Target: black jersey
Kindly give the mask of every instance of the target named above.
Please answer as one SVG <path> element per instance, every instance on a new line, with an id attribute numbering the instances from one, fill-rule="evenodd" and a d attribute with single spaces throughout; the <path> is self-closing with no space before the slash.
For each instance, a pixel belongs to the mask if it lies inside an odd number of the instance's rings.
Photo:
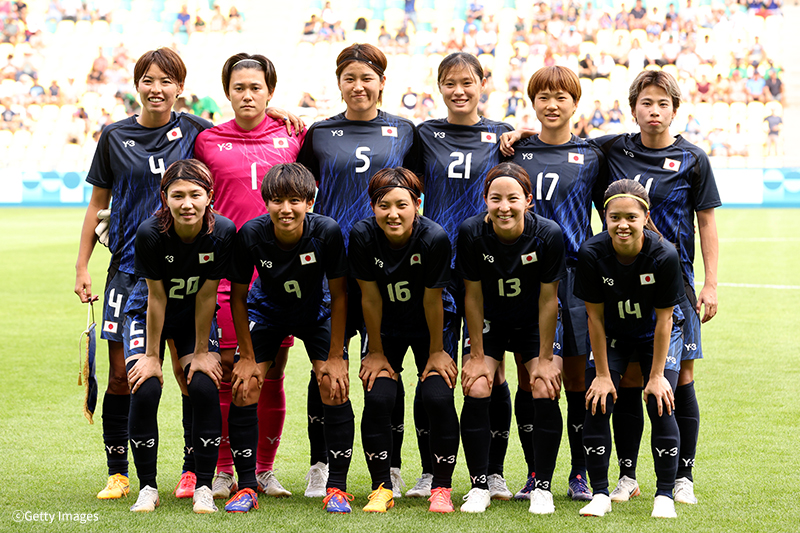
<path id="1" fill-rule="evenodd" d="M 648 149 L 641 142 L 641 134 L 603 136 L 591 142 L 598 145 L 605 154 L 608 165 L 609 183 L 622 179 L 633 179 L 640 182 L 647 190 L 651 201 L 650 215 L 655 225 L 665 238 L 677 246 L 684 276 L 693 284 L 694 277 L 693 270 L 695 238 L 694 212 L 721 206 L 721 202 L 708 157 L 704 151 L 678 135 L 672 145 L 662 149 Z"/>
<path id="2" fill-rule="evenodd" d="M 605 158 L 597 147 L 574 135 L 568 142 L 560 145 L 545 144 L 537 135 L 514 144 L 514 156 L 509 159 L 526 170 L 531 180 L 534 210 L 537 214 L 554 221 L 562 228 L 566 257 L 569 262 L 576 262 L 579 249 L 584 240 L 592 235 L 591 226 L 592 201 L 600 202 L 607 185 L 605 177 L 600 175 L 605 166 Z"/>
<path id="3" fill-rule="evenodd" d="M 169 123 L 159 128 L 146 128 L 138 123 L 135 116 L 130 117 L 112 124 L 103 129 L 86 181 L 93 186 L 111 190 L 112 199 L 109 232 L 109 249 L 114 256 L 120 258 L 119 271 L 134 274 L 134 245 L 137 228 L 160 207 L 160 182 L 166 170 L 173 162 L 192 157 L 195 141 L 198 134 L 213 125 L 208 121 L 189 114 L 172 112 Z"/>
<path id="4" fill-rule="evenodd" d="M 356 279 L 377 282 L 382 298 L 382 333 L 390 336 L 427 335 L 428 330 L 423 303 L 424 288 L 446 288 L 450 279 L 450 242 L 442 227 L 423 216 L 415 221 L 409 242 L 400 249 L 393 249 L 374 217 L 357 222 L 351 233 L 348 252 L 351 273 Z M 452 300 L 444 303 L 450 311 L 455 312 Z"/>
<path id="5" fill-rule="evenodd" d="M 491 221 L 485 222 L 485 212 L 465 220 L 459 229 L 456 269 L 465 280 L 481 282 L 484 301 L 484 319 L 489 322 L 502 320 L 505 325 L 515 328 L 538 325 L 538 301 L 541 283 L 550 283 L 562 279 L 566 274 L 564 248 L 562 233 L 557 223 L 529 212 L 525 216 L 523 233 L 515 243 L 503 244 L 494 232 Z"/>
<path id="6" fill-rule="evenodd" d="M 379 110 L 376 118 L 369 121 L 355 121 L 346 119 L 343 113 L 313 124 L 309 129 L 297 160 L 310 170 L 317 181 L 319 188 L 314 212 L 334 218 L 341 228 L 346 245 L 351 229 L 355 223 L 372 215 L 367 189 L 370 178 L 381 169 L 403 166 L 412 170 L 416 164 L 418 144 L 413 124 L 408 120 Z"/>
<path id="7" fill-rule="evenodd" d="M 221 215 L 215 214 L 215 225 L 212 233 L 208 234 L 205 223 L 196 239 L 190 243 L 183 242 L 175 232 L 173 225 L 167 233 L 162 232 L 160 225 L 155 216 L 149 218 L 139 226 L 135 241 L 135 274 L 139 278 L 126 304 L 125 312 L 144 312 L 147 308 L 148 291 L 146 279 L 162 281 L 168 297 L 166 314 L 171 315 L 194 307 L 196 294 L 207 280 L 220 280 L 228 275 L 230 268 L 230 261 L 233 253 L 236 230 L 234 223 Z"/>
<path id="8" fill-rule="evenodd" d="M 604 304 L 605 329 L 607 337 L 630 342 L 653 340 L 655 325 L 655 309 L 667 308 L 678 304 L 685 295 L 677 251 L 673 245 L 649 230 L 644 230 L 644 246 L 632 264 L 626 266 L 620 263 L 613 248 L 611 237 L 606 231 L 587 240 L 580 249 L 574 287 L 575 296 L 587 302 Z"/>
<path id="9" fill-rule="evenodd" d="M 330 317 L 330 309 L 322 303 L 327 293 L 323 286 L 324 278 L 333 279 L 347 275 L 347 261 L 341 231 L 337 223 L 331 218 L 313 213 L 306 213 L 301 240 L 290 250 L 283 249 L 276 239 L 272 222 L 269 215 L 263 215 L 246 222 L 237 235 L 234 256 L 234 263 L 229 279 L 234 283 L 250 285 L 254 266 L 258 272 L 260 289 L 249 293 L 250 319 L 262 324 L 291 327 L 313 325 Z"/>
<path id="10" fill-rule="evenodd" d="M 442 226 L 450 239 L 454 253 L 460 224 L 466 219 L 483 211 L 485 207 L 483 200 L 483 182 L 488 171 L 500 162 L 499 138 L 502 133 L 514 130 L 509 124 L 482 118 L 477 124 L 469 126 L 451 124 L 445 119 L 436 119 L 423 122 L 417 128 L 421 144 L 417 173 L 423 176 L 425 191 L 423 210 L 425 216 Z"/>

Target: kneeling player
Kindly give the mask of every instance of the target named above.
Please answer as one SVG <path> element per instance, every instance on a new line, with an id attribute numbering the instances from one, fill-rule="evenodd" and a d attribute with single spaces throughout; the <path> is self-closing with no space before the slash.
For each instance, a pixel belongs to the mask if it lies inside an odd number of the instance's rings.
<path id="1" fill-rule="evenodd" d="M 216 512 L 211 492 L 211 482 L 217 459 L 221 422 L 218 389 L 221 373 L 218 353 L 209 351 L 209 343 L 218 351 L 214 320 L 217 287 L 220 279 L 226 276 L 236 231 L 232 221 L 214 213 L 210 206 L 213 197 L 212 178 L 206 166 L 195 160 L 180 160 L 170 166 L 161 181 L 161 209 L 138 228 L 135 245 L 135 269 L 138 280 L 125 308 L 124 346 L 129 383 L 131 387 L 130 430 L 131 447 L 141 487 L 137 502 L 131 507 L 131 511 L 153 511 L 159 504 L 156 476 L 158 444 L 157 412 L 163 384 L 161 364 L 166 340 L 173 339 L 180 365 L 185 371 L 192 408 L 192 444 L 194 448 L 196 483 L 193 499 L 193 510 L 198 513 Z"/>
<path id="2" fill-rule="evenodd" d="M 228 420 L 231 450 L 239 477 L 239 492 L 225 505 L 229 512 L 245 512 L 257 506 L 256 454 L 258 436 L 257 403 L 263 377 L 274 361 L 284 338 L 292 334 L 303 341 L 315 373 L 324 406 L 325 423 L 324 428 L 330 465 L 326 496 L 323 500 L 329 512 L 350 513 L 349 496 L 345 491 L 354 435 L 354 416 L 348 396 L 349 384 L 344 349 L 344 334 L 347 306 L 346 282 L 347 264 L 341 229 L 333 219 L 308 212 L 313 205 L 316 188 L 313 176 L 302 164 L 292 163 L 273 166 L 262 181 L 261 190 L 268 213 L 246 223 L 237 234 L 234 264 L 230 279 L 232 283 L 231 308 L 241 354 L 232 372 L 232 403 Z M 247 295 L 254 266 L 260 277 Z M 330 307 L 324 304 L 326 277 L 330 293 Z"/>

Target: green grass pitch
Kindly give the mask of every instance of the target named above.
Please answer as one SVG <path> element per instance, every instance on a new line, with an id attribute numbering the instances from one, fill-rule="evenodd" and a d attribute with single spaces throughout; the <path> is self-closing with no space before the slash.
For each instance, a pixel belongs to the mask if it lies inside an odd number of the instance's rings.
<path id="1" fill-rule="evenodd" d="M 83 209 L 0 209 L 3 236 L 0 246 L 0 360 L 3 366 L 0 375 L 0 531 L 101 531 L 337 531 L 504 531 L 659 532 L 663 531 L 768 532 L 800 531 L 798 435 L 800 431 L 798 320 L 800 305 L 800 210 L 717 210 L 721 255 L 719 278 L 720 313 L 703 330 L 705 358 L 696 365 L 697 388 L 701 407 L 701 431 L 695 476 L 699 506 L 677 505 L 678 519 L 666 522 L 650 518 L 654 481 L 647 423 L 637 473 L 644 495 L 626 504 L 615 504 L 613 513 L 601 519 L 581 518 L 577 513 L 582 504 L 567 500 L 568 446 L 564 437 L 554 482 L 556 514 L 542 517 L 528 514 L 526 502 L 496 502 L 482 515 L 427 513 L 427 501 L 402 498 L 385 516 L 362 513 L 370 485 L 358 430 L 348 485 L 355 498 L 352 515 L 327 516 L 319 500 L 303 498 L 308 452 L 305 421 L 305 399 L 309 365 L 301 343 L 293 349 L 286 380 L 288 415 L 276 464 L 277 476 L 295 496 L 280 500 L 261 497 L 260 509 L 247 515 L 193 515 L 190 502 L 170 495 L 179 477 L 182 446 L 179 393 L 167 367 L 159 417 L 160 430 L 159 477 L 163 505 L 155 512 L 143 516 L 128 511 L 139 488 L 134 476 L 132 498 L 100 502 L 94 496 L 107 480 L 99 409 L 92 426 L 81 415 L 82 389 L 77 386 L 79 335 L 87 312 L 73 293 L 74 268 Z M 403 452 L 403 476 L 410 485 L 420 473 L 411 410 L 415 378 L 412 359 L 406 359 L 406 436 Z M 511 490 L 519 489 L 527 475 L 516 435 L 513 430 L 504 470 Z M 108 253 L 98 246 L 91 264 L 95 293 L 103 289 Z M 464 459 L 460 453 L 453 491 L 456 506 L 469 487 Z M 363 398 L 357 378 L 357 365 L 351 365 L 352 401 L 359 421 Z M 98 373 L 102 398 L 107 372 L 106 345 L 98 343 Z M 514 371 L 508 371 L 512 391 L 516 389 Z M 80 514 L 89 515 L 91 522 L 81 523 Z M 617 475 L 612 458 L 611 479 Z"/>

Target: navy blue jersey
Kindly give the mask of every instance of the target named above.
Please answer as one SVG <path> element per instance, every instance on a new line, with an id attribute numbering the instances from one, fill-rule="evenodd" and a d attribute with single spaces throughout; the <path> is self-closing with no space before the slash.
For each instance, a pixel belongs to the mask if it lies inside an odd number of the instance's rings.
<path id="1" fill-rule="evenodd" d="M 381 169 L 401 166 L 412 169 L 416 166 L 418 144 L 413 124 L 408 120 L 379 110 L 376 118 L 369 121 L 354 121 L 346 119 L 343 113 L 313 124 L 309 129 L 297 160 L 308 168 L 316 178 L 319 188 L 314 212 L 328 216 L 336 220 L 341 228 L 346 245 L 354 223 L 372 215 L 367 189 L 370 178 Z"/>
<path id="2" fill-rule="evenodd" d="M 436 119 L 423 122 L 417 128 L 421 145 L 417 173 L 423 176 L 425 193 L 423 209 L 424 215 L 442 226 L 450 239 L 454 253 L 460 224 L 468 218 L 485 210 L 483 198 L 483 182 L 488 171 L 500 162 L 499 138 L 502 133 L 514 130 L 509 124 L 482 118 L 476 125 L 468 126 L 451 124 L 445 119 Z"/>
<path id="3" fill-rule="evenodd" d="M 509 160 L 521 166 L 529 175 L 532 185 L 534 212 L 556 222 L 562 230 L 564 239 L 566 257 L 569 262 L 576 262 L 579 249 L 584 240 L 592 235 L 591 226 L 592 200 L 604 193 L 606 186 L 606 178 L 599 176 L 605 167 L 605 159 L 597 147 L 574 135 L 567 143 L 559 145 L 546 144 L 536 135 L 520 141 L 514 145 L 515 154 Z"/>
<path id="4" fill-rule="evenodd" d="M 676 306 L 685 295 L 678 255 L 673 245 L 649 230 L 645 230 L 643 247 L 633 263 L 626 265 L 620 263 L 613 248 L 611 237 L 607 231 L 588 239 L 582 246 L 579 253 L 574 290 L 575 296 L 587 302 L 604 304 L 605 333 L 607 337 L 628 342 L 648 341 L 653 339 L 656 321 L 655 310 Z"/>
<path id="5" fill-rule="evenodd" d="M 86 181 L 93 186 L 111 190 L 112 199 L 109 232 L 109 248 L 115 259 L 119 261 L 119 271 L 134 274 L 134 245 L 137 228 L 160 207 L 160 182 L 166 170 L 173 162 L 192 157 L 195 141 L 198 134 L 213 125 L 208 121 L 189 114 L 172 112 L 169 123 L 159 128 L 146 128 L 138 123 L 135 116 L 116 122 L 103 129 Z"/>
<path id="6" fill-rule="evenodd" d="M 138 227 L 135 240 L 135 274 L 139 278 L 126 304 L 125 312 L 144 312 L 147 307 L 148 292 L 146 279 L 162 281 L 168 297 L 166 315 L 173 315 L 194 307 L 196 294 L 207 280 L 220 280 L 228 275 L 236 233 L 234 222 L 216 213 L 213 233 L 208 234 L 205 223 L 196 239 L 190 243 L 185 243 L 175 234 L 174 226 L 166 233 L 162 232 L 157 217 L 150 217 Z"/>
<path id="7" fill-rule="evenodd" d="M 269 215 L 263 215 L 246 222 L 237 235 L 234 256 L 234 262 L 229 279 L 234 283 L 250 285 L 254 266 L 259 274 L 259 290 L 250 292 L 248 299 L 250 310 L 250 319 L 262 324 L 291 327 L 302 327 L 314 325 L 330 317 L 330 309 L 324 305 L 325 291 L 323 284 L 324 278 L 333 279 L 347 275 L 347 261 L 341 231 L 337 223 L 331 218 L 313 213 L 306 213 L 302 237 L 294 247 L 288 250 L 282 248 L 275 237 L 273 225 Z"/>
<path id="8" fill-rule="evenodd" d="M 625 134 L 601 137 L 592 141 L 598 145 L 605 154 L 608 166 L 609 183 L 622 179 L 633 179 L 640 182 L 647 189 L 651 202 L 650 214 L 655 225 L 665 238 L 677 246 L 684 276 L 694 286 L 693 266 L 695 238 L 694 215 L 696 211 L 719 207 L 721 202 L 708 157 L 704 151 L 678 135 L 674 144 L 662 149 L 650 149 L 641 144 L 641 134 Z"/>
<path id="9" fill-rule="evenodd" d="M 348 260 L 352 275 L 357 279 L 376 282 L 382 296 L 382 333 L 391 336 L 428 336 L 428 330 L 423 303 L 424 288 L 445 288 L 450 280 L 450 242 L 442 227 L 423 216 L 415 221 L 409 242 L 399 250 L 392 248 L 383 231 L 373 217 L 356 223 L 351 233 L 348 251 Z M 451 301 L 450 310 L 455 312 Z"/>
<path id="10" fill-rule="evenodd" d="M 502 243 L 494 232 L 491 221 L 485 222 L 485 213 L 468 218 L 460 227 L 457 247 L 456 270 L 465 280 L 481 282 L 484 301 L 484 319 L 489 322 L 498 321 L 511 328 L 534 326 L 538 324 L 538 302 L 541 283 L 551 283 L 564 278 L 566 274 L 564 248 L 562 233 L 557 223 L 529 212 L 525 216 L 525 223 L 522 235 L 512 244 Z"/>

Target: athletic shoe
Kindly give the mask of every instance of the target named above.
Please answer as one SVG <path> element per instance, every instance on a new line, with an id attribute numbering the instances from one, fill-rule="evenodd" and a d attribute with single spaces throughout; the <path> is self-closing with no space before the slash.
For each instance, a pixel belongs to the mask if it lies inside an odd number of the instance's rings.
<path id="1" fill-rule="evenodd" d="M 129 478 L 123 474 L 114 474 L 108 478 L 107 486 L 97 494 L 97 499 L 116 499 L 127 496 L 130 490 Z"/>
<path id="2" fill-rule="evenodd" d="M 160 505 L 158 490 L 148 485 L 140 489 L 139 495 L 135 504 L 129 508 L 130 510 L 136 512 L 150 512 Z"/>
<path id="3" fill-rule="evenodd" d="M 460 508 L 461 512 L 476 513 L 482 513 L 491 505 L 491 498 L 489 490 L 478 488 L 473 488 L 462 498 L 466 501 Z"/>
<path id="4" fill-rule="evenodd" d="M 215 504 L 211 488 L 207 486 L 202 486 L 193 491 L 193 512 L 200 514 L 207 514 L 217 512 L 218 510 Z"/>
<path id="5" fill-rule="evenodd" d="M 430 503 L 429 512 L 446 513 L 454 512 L 454 506 L 451 499 L 451 494 L 452 488 L 438 487 L 431 491 L 431 496 L 427 499 Z"/>
<path id="6" fill-rule="evenodd" d="M 698 501 L 694 494 L 693 485 L 693 481 L 685 477 L 683 477 L 676 480 L 674 491 L 674 501 L 686 504 L 697 504 Z"/>
<path id="7" fill-rule="evenodd" d="M 259 473 L 256 477 L 258 484 L 258 491 L 274 497 L 286 497 L 291 496 L 291 492 L 285 489 L 277 479 L 272 470 L 269 470 Z"/>
<path id="8" fill-rule="evenodd" d="M 402 488 L 407 488 L 401 476 L 400 468 L 392 467 L 390 470 L 390 477 L 392 484 L 393 497 L 398 498 L 402 497 Z"/>
<path id="9" fill-rule="evenodd" d="M 632 497 L 638 496 L 641 494 L 637 481 L 627 476 L 622 476 L 618 481 L 617 485 L 610 495 L 610 500 L 616 502 L 623 502 L 627 501 Z"/>
<path id="10" fill-rule="evenodd" d="M 214 499 L 227 499 L 229 498 L 238 491 L 238 485 L 235 479 L 231 474 L 224 472 L 219 472 L 214 476 L 212 484 L 212 494 Z"/>
<path id="11" fill-rule="evenodd" d="M 555 511 L 552 492 L 541 489 L 536 489 L 531 493 L 529 511 L 530 513 L 543 515 L 546 514 L 553 514 Z"/>
<path id="12" fill-rule="evenodd" d="M 665 495 L 655 496 L 653 510 L 651 516 L 655 518 L 677 518 L 673 499 Z"/>
<path id="13" fill-rule="evenodd" d="M 257 494 L 252 489 L 244 488 L 236 493 L 232 498 L 225 503 L 225 511 L 231 513 L 246 513 L 253 509 L 258 509 Z"/>
<path id="14" fill-rule="evenodd" d="M 582 516 L 593 516 L 602 517 L 607 513 L 612 511 L 612 501 L 608 495 L 602 494 L 595 494 L 590 503 L 582 508 L 579 512 Z"/>
<path id="15" fill-rule="evenodd" d="M 423 473 L 422 477 L 418 478 L 416 484 L 404 494 L 408 497 L 417 498 L 429 497 L 433 494 L 431 490 L 433 474 Z"/>
<path id="16" fill-rule="evenodd" d="M 581 475 L 577 475 L 576 477 L 569 479 L 568 496 L 575 501 L 591 501 L 592 497 L 592 494 L 585 479 Z"/>
<path id="17" fill-rule="evenodd" d="M 378 488 L 371 492 L 368 498 L 369 502 L 363 509 L 364 512 L 374 512 L 385 513 L 386 511 L 394 506 L 393 491 L 383 487 L 382 483 Z"/>
<path id="18" fill-rule="evenodd" d="M 326 487 L 328 476 L 328 465 L 325 463 L 319 462 L 311 466 L 309 471 L 305 478 L 308 483 L 304 495 L 307 497 L 326 497 Z"/>
<path id="19" fill-rule="evenodd" d="M 332 487 L 327 489 L 327 494 L 323 500 L 327 512 L 334 513 L 350 513 L 352 509 L 349 503 L 355 497 L 337 488 Z"/>
<path id="20" fill-rule="evenodd" d="M 531 492 L 535 489 L 535 473 L 532 472 L 529 476 L 524 486 L 514 495 L 514 499 L 521 500 L 530 499 Z"/>
<path id="21" fill-rule="evenodd" d="M 490 499 L 507 501 L 512 499 L 513 495 L 508 488 L 505 480 L 501 474 L 492 474 L 488 476 L 487 481 L 489 487 Z"/>
<path id="22" fill-rule="evenodd" d="M 193 497 L 196 484 L 196 475 L 192 472 L 187 472 L 189 471 L 183 473 L 178 484 L 173 492 L 177 498 L 188 498 Z"/>

